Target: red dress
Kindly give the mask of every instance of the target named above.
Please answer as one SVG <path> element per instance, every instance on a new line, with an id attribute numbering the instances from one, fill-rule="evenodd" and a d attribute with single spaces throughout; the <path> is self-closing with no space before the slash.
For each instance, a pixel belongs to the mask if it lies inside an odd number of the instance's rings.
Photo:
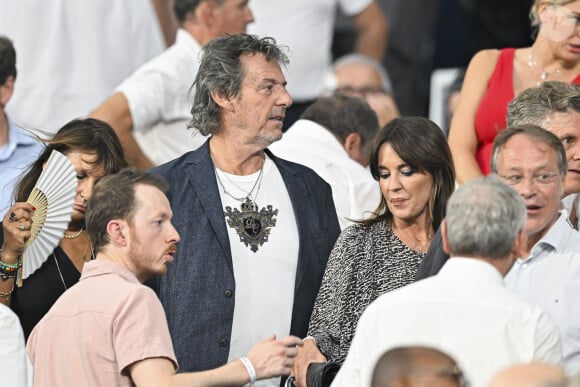
<path id="1" fill-rule="evenodd" d="M 507 48 L 501 50 L 493 73 L 489 81 L 487 90 L 482 99 L 476 112 L 475 119 L 475 126 L 478 143 L 475 157 L 480 168 L 484 175 L 490 175 L 490 163 L 494 140 L 499 131 L 503 130 L 506 126 L 507 107 L 510 101 L 514 98 L 513 83 L 513 63 L 515 48 Z M 580 74 L 572 82 L 580 85 Z"/>

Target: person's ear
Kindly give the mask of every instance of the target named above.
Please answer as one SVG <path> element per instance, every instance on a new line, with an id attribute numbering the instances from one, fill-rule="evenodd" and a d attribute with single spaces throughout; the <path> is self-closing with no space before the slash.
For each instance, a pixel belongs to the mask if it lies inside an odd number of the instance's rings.
<path id="1" fill-rule="evenodd" d="M 448 235 L 447 224 L 445 218 L 441 223 L 440 227 L 441 229 L 441 233 L 443 246 L 443 250 L 448 254 L 450 254 L 451 253 L 449 244 Z"/>
<path id="2" fill-rule="evenodd" d="M 0 85 L 0 107 L 4 108 L 12 96 L 14 91 L 14 82 L 15 80 L 13 76 L 8 76 L 5 81 L 4 84 Z"/>
<path id="3" fill-rule="evenodd" d="M 215 103 L 221 108 L 227 111 L 232 112 L 234 111 L 234 106 L 232 102 L 232 98 L 223 96 L 219 93 L 216 91 L 212 91 L 211 96 Z"/>
<path id="4" fill-rule="evenodd" d="M 129 230 L 129 225 L 124 221 L 115 219 L 108 222 L 106 230 L 109 237 L 110 242 L 115 245 L 120 246 L 126 246 L 128 242 Z"/>

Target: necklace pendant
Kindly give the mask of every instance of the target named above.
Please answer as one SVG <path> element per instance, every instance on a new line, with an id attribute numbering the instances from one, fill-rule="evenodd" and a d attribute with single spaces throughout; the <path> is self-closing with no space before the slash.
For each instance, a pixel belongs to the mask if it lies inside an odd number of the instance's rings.
<path id="1" fill-rule="evenodd" d="M 278 213 L 278 209 L 273 209 L 270 204 L 260 210 L 257 204 L 248 196 L 240 205 L 240 210 L 227 206 L 224 213 L 228 226 L 236 231 L 241 241 L 246 247 L 250 247 L 251 251 L 257 252 L 258 248 L 268 241 L 271 229 L 276 225 L 276 217 Z"/>

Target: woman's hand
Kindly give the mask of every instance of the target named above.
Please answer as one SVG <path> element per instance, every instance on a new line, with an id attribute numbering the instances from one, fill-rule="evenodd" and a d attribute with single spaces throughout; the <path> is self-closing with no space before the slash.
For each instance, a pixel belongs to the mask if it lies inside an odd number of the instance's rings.
<path id="1" fill-rule="evenodd" d="M 308 338 L 304 340 L 304 346 L 298 350 L 298 354 L 295 360 L 293 369 L 292 370 L 292 374 L 295 379 L 295 387 L 306 387 L 307 385 L 306 378 L 309 365 L 316 362 L 326 362 L 327 360 L 323 354 L 319 350 L 315 340 Z"/>
<path id="2" fill-rule="evenodd" d="M 276 339 L 277 336 L 273 335 L 268 338 L 255 344 L 250 351 L 247 356 L 254 368 L 256 373 L 257 379 L 264 379 L 284 375 L 288 375 L 294 365 L 294 359 L 298 352 L 298 347 L 303 345 L 302 340 L 294 336 L 288 336 L 282 339 Z"/>
<path id="3" fill-rule="evenodd" d="M 26 242 L 31 237 L 32 215 L 35 209 L 31 204 L 24 202 L 17 202 L 8 211 L 4 217 L 2 222 L 4 240 L 2 248 L 1 257 L 2 261 L 9 263 L 14 263 L 23 252 Z"/>

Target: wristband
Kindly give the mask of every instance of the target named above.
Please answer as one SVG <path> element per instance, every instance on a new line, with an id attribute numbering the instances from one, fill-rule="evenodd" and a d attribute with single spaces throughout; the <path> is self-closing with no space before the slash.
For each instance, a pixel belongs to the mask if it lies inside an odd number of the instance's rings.
<path id="1" fill-rule="evenodd" d="M 245 367 L 249 375 L 250 379 L 250 386 L 253 386 L 256 381 L 257 377 L 255 370 L 252 364 L 248 358 L 246 357 L 241 357 L 240 359 Z"/>

